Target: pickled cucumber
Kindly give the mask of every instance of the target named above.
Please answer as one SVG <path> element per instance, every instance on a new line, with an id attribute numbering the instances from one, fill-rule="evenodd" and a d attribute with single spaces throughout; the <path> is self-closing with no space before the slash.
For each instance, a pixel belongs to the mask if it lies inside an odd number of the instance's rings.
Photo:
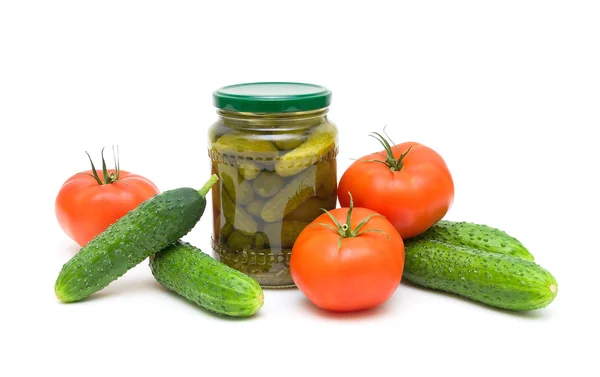
<path id="1" fill-rule="evenodd" d="M 266 202 L 261 212 L 261 218 L 267 222 L 274 222 L 282 219 L 287 215 L 295 210 L 316 193 L 315 181 L 316 177 L 316 166 L 312 165 L 289 181 L 280 191 Z"/>
<path id="2" fill-rule="evenodd" d="M 242 205 L 249 203 L 255 196 L 254 192 L 250 183 L 242 178 L 238 173 L 237 169 L 233 166 L 225 164 L 219 164 L 218 168 L 220 181 L 221 179 L 222 186 L 235 202 Z"/>
<path id="3" fill-rule="evenodd" d="M 259 196 L 265 198 L 269 198 L 271 197 L 281 190 L 284 184 L 284 180 L 280 176 L 273 172 L 268 171 L 264 171 L 252 182 L 252 187 L 255 193 Z"/>
<path id="4" fill-rule="evenodd" d="M 238 163 L 238 169 L 242 177 L 247 180 L 252 180 L 256 178 L 259 174 L 261 172 L 262 168 L 259 164 L 251 161 L 243 161 Z"/>
<path id="5" fill-rule="evenodd" d="M 335 127 L 331 124 L 325 123 L 314 128 L 305 142 L 278 159 L 275 165 L 275 170 L 280 176 L 285 177 L 295 175 L 299 173 L 320 160 L 329 152 L 335 149 L 337 135 Z"/>
<path id="6" fill-rule="evenodd" d="M 265 232 L 257 232 L 254 239 L 254 247 L 258 249 L 262 249 L 270 246 L 270 240 L 268 236 Z"/>
<path id="7" fill-rule="evenodd" d="M 220 233 L 220 242 L 213 244 L 213 248 L 223 263 L 254 277 L 263 285 L 272 287 L 292 284 L 289 272 L 289 257 L 296 238 L 309 223 L 323 213 L 320 208 L 333 209 L 337 202 L 336 192 L 337 184 L 335 160 L 337 131 L 320 113 L 300 121 L 283 119 L 261 119 L 254 124 L 254 119 L 236 120 L 235 126 L 225 125 L 231 132 L 215 135 L 216 140 L 212 139 L 211 157 L 216 167 L 225 166 L 220 173 L 222 179 L 219 204 L 215 210 L 216 233 Z M 262 127 L 261 132 L 255 132 L 257 127 Z"/>
<path id="8" fill-rule="evenodd" d="M 304 142 L 306 138 L 304 135 L 300 134 L 299 135 L 284 139 L 276 140 L 274 142 L 275 146 L 280 150 L 285 151 L 297 148 L 299 146 Z"/>
<path id="9" fill-rule="evenodd" d="M 234 226 L 230 223 L 229 222 L 225 222 L 225 223 L 221 229 L 220 232 L 220 240 L 223 242 L 227 240 L 227 239 L 235 230 Z"/>
<path id="10" fill-rule="evenodd" d="M 337 176 L 336 167 L 335 163 L 328 161 L 321 161 L 317 166 L 317 177 L 316 179 L 317 189 L 316 193 L 318 197 L 322 199 L 326 199 L 336 194 L 337 190 Z"/>
<path id="11" fill-rule="evenodd" d="M 251 134 L 237 132 L 233 132 L 224 135 L 217 139 L 213 144 L 213 149 L 218 153 L 224 156 L 236 159 L 243 158 L 250 158 L 257 162 L 265 164 L 274 164 L 280 152 L 270 140 L 258 139 Z"/>
<path id="12" fill-rule="evenodd" d="M 258 218 L 260 218 L 262 209 L 265 203 L 265 201 L 261 199 L 255 199 L 246 205 L 246 209 L 248 213 Z"/>
<path id="13" fill-rule="evenodd" d="M 269 223 L 265 225 L 264 230 L 268 236 L 272 247 L 281 247 L 288 248 L 293 246 L 296 239 L 302 231 L 310 222 L 306 221 L 285 220 L 281 222 Z"/>
<path id="14" fill-rule="evenodd" d="M 254 244 L 254 234 L 250 234 L 237 230 L 235 230 L 228 238 L 227 244 L 230 249 L 235 250 L 242 250 L 249 249 L 253 248 Z"/>
<path id="15" fill-rule="evenodd" d="M 324 213 L 321 209 L 331 210 L 336 208 L 337 200 L 337 196 L 331 195 L 329 198 L 323 199 L 317 197 L 313 197 L 308 200 L 300 206 L 295 210 L 285 216 L 284 221 L 289 220 L 312 221 L 322 214 Z"/>
<path id="16" fill-rule="evenodd" d="M 257 222 L 240 206 L 236 206 L 235 202 L 227 192 L 223 191 L 221 194 L 222 200 L 222 212 L 227 222 L 229 222 L 238 230 L 248 233 L 256 233 L 258 229 Z"/>

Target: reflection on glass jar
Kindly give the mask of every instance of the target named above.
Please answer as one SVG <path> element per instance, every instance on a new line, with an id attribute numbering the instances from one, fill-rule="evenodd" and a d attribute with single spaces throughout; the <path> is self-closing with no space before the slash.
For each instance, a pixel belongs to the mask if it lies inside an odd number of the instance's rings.
<path id="1" fill-rule="evenodd" d="M 337 127 L 326 117 L 332 93 L 325 88 L 315 85 L 292 83 L 255 83 L 223 87 L 213 94 L 219 117 L 209 130 L 209 151 L 213 173 L 219 176 L 219 182 L 212 189 L 213 227 L 213 250 L 217 259 L 255 278 L 264 288 L 289 287 L 294 285 L 289 272 L 289 257 L 296 238 L 308 224 L 323 213 L 322 209 L 335 209 L 337 202 Z"/>

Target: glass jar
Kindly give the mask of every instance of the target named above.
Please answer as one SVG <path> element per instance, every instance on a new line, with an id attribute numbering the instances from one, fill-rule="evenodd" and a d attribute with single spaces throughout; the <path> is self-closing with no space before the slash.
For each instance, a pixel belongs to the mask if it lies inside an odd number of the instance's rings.
<path id="1" fill-rule="evenodd" d="M 294 287 L 289 270 L 290 254 L 296 238 L 307 225 L 323 213 L 322 209 L 333 210 L 337 203 L 337 127 L 326 117 L 332 94 L 328 89 L 316 85 L 297 83 L 251 83 L 223 87 L 213 93 L 213 101 L 217 109 L 218 119 L 209 129 L 209 152 L 212 172 L 220 177 L 212 192 L 213 227 L 212 248 L 216 259 L 253 277 L 265 288 Z"/>

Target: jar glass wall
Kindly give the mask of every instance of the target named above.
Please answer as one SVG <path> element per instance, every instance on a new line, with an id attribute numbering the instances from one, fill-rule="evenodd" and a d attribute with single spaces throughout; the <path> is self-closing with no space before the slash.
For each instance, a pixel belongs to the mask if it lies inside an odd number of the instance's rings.
<path id="1" fill-rule="evenodd" d="M 212 172 L 220 177 L 212 192 L 213 228 L 213 252 L 218 260 L 253 277 L 265 288 L 289 287 L 294 285 L 289 272 L 289 259 L 293 245 L 300 232 L 312 221 L 323 213 L 322 209 L 335 209 L 337 202 L 337 128 L 327 117 L 331 93 L 324 88 L 306 84 L 282 83 L 261 83 L 234 86 L 235 98 L 221 98 L 231 96 L 231 87 L 222 88 L 213 95 L 218 109 L 218 120 L 209 128 L 209 150 Z"/>

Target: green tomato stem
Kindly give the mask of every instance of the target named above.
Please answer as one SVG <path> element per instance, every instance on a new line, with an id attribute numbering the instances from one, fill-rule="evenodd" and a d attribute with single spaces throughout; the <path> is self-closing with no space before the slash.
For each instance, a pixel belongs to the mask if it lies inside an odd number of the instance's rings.
<path id="1" fill-rule="evenodd" d="M 113 156 L 115 163 L 115 173 L 108 173 L 108 171 L 103 153 L 104 149 L 103 147 L 101 152 L 102 164 L 102 173 L 104 181 L 99 176 L 96 169 L 91 157 L 87 151 L 85 152 L 89 159 L 91 166 L 92 174 L 88 174 L 93 178 L 94 178 L 99 185 L 110 184 L 119 181 L 120 171 L 120 167 L 119 163 L 118 158 L 114 153 L 114 146 L 113 149 Z"/>
<path id="2" fill-rule="evenodd" d="M 377 214 L 372 214 L 363 219 L 356 227 L 355 229 L 352 229 L 351 224 L 351 217 L 354 206 L 352 195 L 349 191 L 348 193 L 350 197 L 350 202 L 346 220 L 346 223 L 342 224 L 328 211 L 326 209 L 322 209 L 331 219 L 334 222 L 334 226 L 322 223 L 317 224 L 325 227 L 337 233 L 340 237 L 338 241 L 338 250 L 340 250 L 343 238 L 353 238 L 367 232 L 378 232 L 384 234 L 389 239 L 390 239 L 389 235 L 383 231 L 378 229 L 370 229 L 364 230 L 362 229 L 372 217 L 384 217 L 383 215 Z"/>
<path id="3" fill-rule="evenodd" d="M 401 153 L 398 159 L 395 159 L 393 152 L 391 143 L 394 144 L 390 137 L 386 134 L 384 126 L 384 134 L 386 135 L 387 139 L 383 137 L 383 136 L 376 132 L 372 132 L 369 136 L 373 137 L 381 143 L 386 153 L 385 156 L 382 152 L 382 156 L 386 159 L 384 161 L 376 160 L 370 160 L 367 162 L 377 162 L 382 163 L 387 166 L 390 170 L 394 172 L 401 171 L 404 166 L 403 160 L 410 151 L 412 147 L 412 144 L 404 154 L 398 149 L 397 144 L 393 146 Z"/>

